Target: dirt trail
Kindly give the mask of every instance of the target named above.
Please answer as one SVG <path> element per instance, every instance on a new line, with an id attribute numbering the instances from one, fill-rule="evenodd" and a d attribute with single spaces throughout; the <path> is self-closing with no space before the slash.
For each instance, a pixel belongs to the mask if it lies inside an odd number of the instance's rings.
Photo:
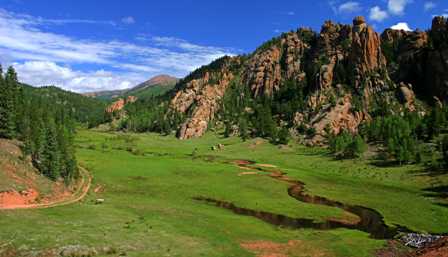
<path id="1" fill-rule="evenodd" d="M 92 178 L 88 171 L 80 166 L 81 179 L 78 186 L 77 191 L 69 196 L 65 197 L 49 202 L 44 203 L 28 204 L 11 205 L 4 207 L 0 207 L 0 211 L 3 210 L 32 209 L 40 209 L 49 208 L 67 205 L 75 203 L 80 201 L 86 196 L 90 189 L 91 185 Z"/>

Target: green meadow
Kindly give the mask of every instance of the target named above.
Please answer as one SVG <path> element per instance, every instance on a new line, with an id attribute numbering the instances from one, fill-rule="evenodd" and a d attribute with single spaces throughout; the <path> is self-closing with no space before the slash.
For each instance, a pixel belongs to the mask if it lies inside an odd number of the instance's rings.
<path id="1" fill-rule="evenodd" d="M 233 203 L 237 206 L 299 218 L 306 218 L 322 221 L 329 219 L 344 219 L 348 214 L 337 208 L 300 202 L 287 195 L 288 185 L 263 174 L 243 174 L 244 170 L 233 164 L 233 160 L 250 160 L 262 164 L 275 165 L 290 177 L 304 182 L 308 193 L 345 203 L 374 209 L 383 215 L 386 223 L 391 226 L 398 225 L 420 232 L 448 233 L 448 214 L 447 201 L 428 189 L 448 184 L 448 176 L 430 173 L 422 166 L 413 165 L 397 167 L 376 164 L 367 160 L 336 160 L 324 149 L 306 147 L 294 144 L 281 147 L 273 145 L 261 139 L 255 139 L 244 142 L 238 138 L 227 138 L 211 133 L 200 139 L 181 141 L 171 136 L 166 137 L 155 134 L 130 134 L 108 133 L 82 130 L 77 133 L 76 145 L 78 162 L 92 173 L 93 179 L 91 190 L 83 201 L 72 205 L 47 209 L 7 211 L 0 211 L 0 243 L 11 241 L 15 248 L 25 251 L 51 249 L 71 245 L 80 245 L 97 248 L 110 247 L 117 251 L 110 256 L 220 256 L 257 256 L 258 252 L 243 248 L 242 244 L 254 242 L 268 242 L 285 245 L 291 241 L 300 242 L 291 246 L 290 256 L 374 256 L 376 251 L 385 246 L 386 241 L 371 239 L 367 233 L 346 229 L 317 230 L 309 229 L 291 229 L 274 226 L 253 217 L 239 215 L 227 210 L 192 199 L 199 196 L 217 199 Z M 219 144 L 224 144 L 223 150 L 211 150 Z M 104 204 L 95 204 L 95 199 L 104 199 Z"/>

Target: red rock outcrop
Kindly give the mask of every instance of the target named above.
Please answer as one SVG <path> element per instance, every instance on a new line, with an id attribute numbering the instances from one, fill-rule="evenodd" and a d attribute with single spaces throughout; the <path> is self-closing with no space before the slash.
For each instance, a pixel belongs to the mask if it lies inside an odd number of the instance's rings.
<path id="1" fill-rule="evenodd" d="M 123 99 L 121 98 L 114 102 L 106 108 L 106 112 L 108 113 L 112 113 L 117 112 L 122 110 L 126 104 L 133 103 L 138 99 L 134 96 L 129 96 L 125 99 Z"/>
<path id="2" fill-rule="evenodd" d="M 183 124 L 178 132 L 179 139 L 188 139 L 202 136 L 207 130 L 209 122 L 213 120 L 216 113 L 221 107 L 221 100 L 230 84 L 234 76 L 231 70 L 233 65 L 239 65 L 240 61 L 239 57 L 225 57 L 225 58 L 215 61 L 216 67 L 204 71 L 200 73 L 191 75 L 187 80 L 182 82 L 183 89 L 179 90 L 170 102 L 170 110 L 184 114 L 189 113 L 189 116 Z"/>
<path id="3" fill-rule="evenodd" d="M 351 95 L 347 94 L 342 98 L 341 102 L 337 104 L 333 107 L 330 106 L 324 109 L 310 121 L 311 126 L 315 128 L 316 132 L 319 134 L 324 134 L 328 126 L 333 134 L 338 134 L 344 130 L 348 131 L 354 134 L 357 133 L 358 127 L 364 120 L 369 117 L 362 112 L 356 112 L 352 111 Z"/>
<path id="4" fill-rule="evenodd" d="M 181 139 L 188 139 L 202 136 L 206 132 L 209 122 L 214 119 L 214 115 L 219 108 L 219 101 L 223 96 L 233 77 L 231 73 L 225 72 L 217 84 L 209 84 L 209 73 L 205 74 L 204 78 L 191 81 L 187 85 L 186 90 L 178 92 L 171 102 L 171 108 L 179 112 L 184 113 L 191 108 L 192 104 L 194 103 L 195 107 L 190 117 L 181 127 L 178 137 Z"/>
<path id="5" fill-rule="evenodd" d="M 336 24 L 330 21 L 326 21 L 323 25 L 317 41 L 317 45 L 314 54 L 314 58 L 312 61 L 315 65 L 319 66 L 319 70 L 316 76 L 316 80 L 315 85 L 309 85 L 315 90 L 309 98 L 308 105 L 313 111 L 328 103 L 330 95 L 334 95 L 334 87 L 333 89 L 335 73 L 334 72 L 336 65 L 345 61 L 348 57 L 351 44 L 351 26 L 339 24 Z"/>
<path id="6" fill-rule="evenodd" d="M 367 25 L 364 17 L 358 16 L 353 21 L 352 42 L 350 58 L 350 62 L 355 72 L 355 87 L 359 89 L 363 76 L 373 71 L 377 71 L 386 68 L 386 60 L 381 49 L 381 40 L 379 35 L 375 32 L 373 28 Z"/>
<path id="7" fill-rule="evenodd" d="M 254 95 L 254 96 L 267 95 L 273 95 L 274 92 L 279 90 L 282 82 L 286 79 L 293 79 L 298 80 L 302 78 L 301 74 L 303 71 L 301 60 L 306 50 L 309 46 L 300 39 L 298 33 L 291 32 L 284 35 L 280 40 L 278 44 L 275 44 L 264 51 L 258 51 L 250 58 L 243 72 L 243 83 L 249 85 Z"/>

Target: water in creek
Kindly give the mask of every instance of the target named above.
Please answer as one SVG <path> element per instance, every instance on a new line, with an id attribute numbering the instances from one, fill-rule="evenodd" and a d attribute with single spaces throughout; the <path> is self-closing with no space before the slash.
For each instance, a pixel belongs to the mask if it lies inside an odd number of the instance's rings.
<path id="1" fill-rule="evenodd" d="M 355 224 L 351 224 L 344 222 L 332 220 L 328 220 L 321 222 L 311 219 L 289 217 L 284 215 L 238 207 L 230 202 L 222 201 L 205 197 L 196 197 L 195 200 L 202 201 L 223 208 L 230 210 L 239 215 L 251 216 L 259 219 L 271 224 L 287 228 L 298 229 L 305 228 L 321 230 L 326 230 L 342 228 L 357 230 L 365 232 L 370 234 L 371 238 L 380 239 L 391 239 L 400 232 L 413 232 L 405 227 L 398 226 L 391 227 L 386 224 L 382 215 L 375 210 L 361 206 L 347 204 L 337 201 L 331 200 L 326 198 L 305 193 L 305 184 L 300 181 L 290 179 L 286 174 L 278 170 L 272 171 L 266 170 L 260 167 L 256 167 L 254 162 L 241 160 L 233 162 L 245 170 L 250 169 L 257 171 L 268 172 L 268 175 L 272 178 L 289 184 L 288 191 L 288 195 L 301 202 L 338 208 L 355 215 L 359 217 L 359 221 Z"/>

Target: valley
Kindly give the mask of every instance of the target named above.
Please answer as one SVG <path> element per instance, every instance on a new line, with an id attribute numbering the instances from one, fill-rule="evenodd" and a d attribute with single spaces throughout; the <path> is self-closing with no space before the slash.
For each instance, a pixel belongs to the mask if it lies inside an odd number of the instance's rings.
<path id="1" fill-rule="evenodd" d="M 56 7 L 44 16 L 41 7 L 15 0 L 6 7 L 0 6 L 0 257 L 370 257 L 448 257 L 448 10 L 438 1 L 387 0 L 383 1 L 321 1 L 322 8 L 302 0 L 297 11 L 277 10 L 261 0 L 248 6 L 208 2 L 207 6 L 194 3 L 179 8 L 180 3 L 132 1 L 125 5 L 117 0 L 108 0 L 107 8 L 99 10 L 88 1 L 79 0 L 72 6 Z M 296 1 L 280 6 L 295 9 Z M 54 1 L 46 10 L 67 1 Z M 405 17 L 416 26 L 400 20 Z M 293 28 L 282 33 L 280 27 Z"/>
<path id="2" fill-rule="evenodd" d="M 22 255 L 46 252 L 40 257 L 69 245 L 78 245 L 93 250 L 100 256 L 115 256 L 122 253 L 126 256 L 268 256 L 272 254 L 291 256 L 374 256 L 376 252 L 386 246 L 385 236 L 376 236 L 350 227 L 360 221 L 356 213 L 333 204 L 334 207 L 322 205 L 323 198 L 353 206 L 363 206 L 382 215 L 388 228 L 405 227 L 415 232 L 444 233 L 448 230 L 448 208 L 443 206 L 447 202 L 430 191 L 448 182 L 448 176 L 426 173 L 420 165 L 397 167 L 379 167 L 366 160 L 336 160 L 322 148 L 309 148 L 292 143 L 280 148 L 258 138 L 244 142 L 238 138 L 223 138 L 219 134 L 207 133 L 203 138 L 185 141 L 153 134 L 146 135 L 99 132 L 80 130 L 75 140 L 78 162 L 93 175 L 92 187 L 88 195 L 80 202 L 68 206 L 37 210 L 2 211 L 0 238 L 11 241 L 10 252 L 19 251 Z M 230 203 L 241 208 L 278 215 L 278 224 L 272 224 L 248 215 L 240 215 L 194 198 L 204 197 Z M 305 192 L 316 204 L 298 201 L 288 195 L 289 184 L 266 175 L 279 170 L 286 172 L 289 179 L 304 182 Z M 311 222 L 317 226 L 287 226 L 287 217 Z M 339 227 L 321 225 L 328 221 L 332 224 L 346 224 Z M 218 143 L 223 145 L 222 150 L 212 150 Z M 104 204 L 95 204 L 96 199 L 104 199 Z M 364 224 L 376 225 L 374 219 Z M 106 254 L 105 249 L 115 254 Z"/>

